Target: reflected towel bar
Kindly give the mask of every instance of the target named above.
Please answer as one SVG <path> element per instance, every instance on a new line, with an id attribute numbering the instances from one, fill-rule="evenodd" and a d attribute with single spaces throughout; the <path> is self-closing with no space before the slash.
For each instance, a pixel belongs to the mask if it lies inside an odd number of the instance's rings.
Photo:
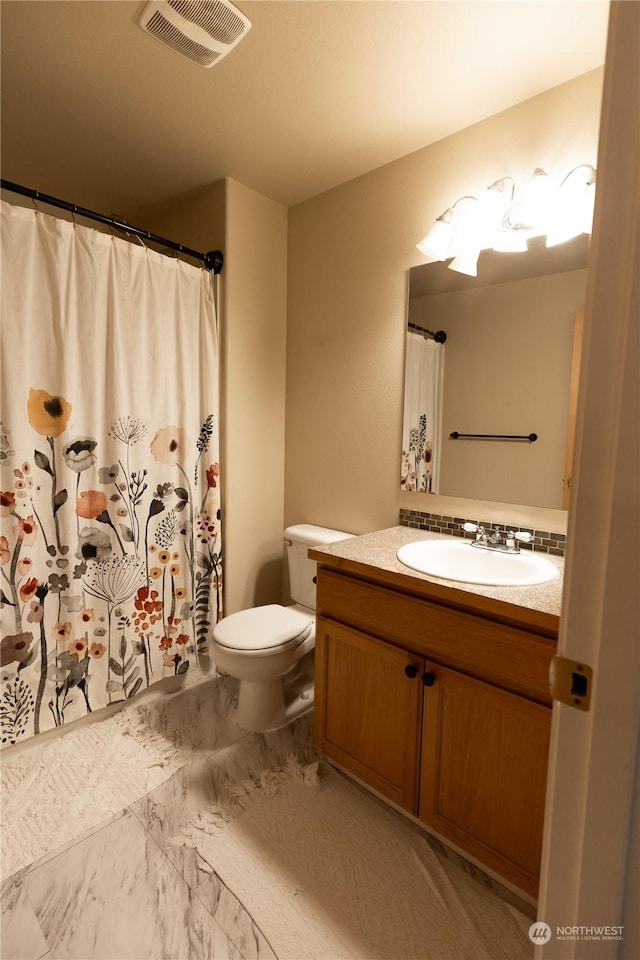
<path id="1" fill-rule="evenodd" d="M 534 442 L 538 439 L 537 433 L 531 433 L 527 435 L 509 435 L 487 434 L 466 434 L 455 431 L 450 433 L 450 438 L 455 440 L 458 439 L 475 439 L 506 440 Z"/>

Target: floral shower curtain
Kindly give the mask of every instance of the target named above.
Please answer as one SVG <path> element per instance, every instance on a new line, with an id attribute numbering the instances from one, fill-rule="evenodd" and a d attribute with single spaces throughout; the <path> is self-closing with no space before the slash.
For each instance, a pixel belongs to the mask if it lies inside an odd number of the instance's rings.
<path id="1" fill-rule="evenodd" d="M 401 489 L 410 492 L 438 493 L 439 478 L 444 366 L 444 344 L 407 329 L 406 340 L 405 386 L 404 402 Z"/>
<path id="2" fill-rule="evenodd" d="M 217 334 L 212 278 L 206 271 L 132 243 L 36 211 L 2 203 L 2 310 L 0 603 L 2 619 L 0 713 L 1 740 L 4 746 L 83 716 L 112 702 L 128 700 L 163 677 L 197 670 L 212 626 L 222 614 L 222 558 L 219 491 Z"/>

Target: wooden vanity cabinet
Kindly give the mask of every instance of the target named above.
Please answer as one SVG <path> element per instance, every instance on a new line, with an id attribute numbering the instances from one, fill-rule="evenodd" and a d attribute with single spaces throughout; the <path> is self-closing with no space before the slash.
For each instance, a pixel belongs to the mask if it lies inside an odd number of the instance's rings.
<path id="1" fill-rule="evenodd" d="M 315 709 L 316 745 L 322 752 L 394 802 L 412 813 L 416 812 L 418 794 L 422 707 L 422 687 L 417 679 L 419 668 L 415 657 L 402 649 L 328 619 L 318 618 L 316 641 L 316 664 L 321 661 L 323 669 L 316 669 Z"/>
<path id="2" fill-rule="evenodd" d="M 551 715 L 547 669 L 555 650 L 555 639 L 458 609 L 321 566 L 318 570 L 314 744 L 319 751 L 492 870 L 533 896 L 537 895 Z"/>
<path id="3" fill-rule="evenodd" d="M 550 708 L 440 665 L 433 666 L 435 681 L 424 697 L 421 775 L 418 817 L 433 829 L 533 896 L 537 895 L 541 851 L 550 728 Z"/>

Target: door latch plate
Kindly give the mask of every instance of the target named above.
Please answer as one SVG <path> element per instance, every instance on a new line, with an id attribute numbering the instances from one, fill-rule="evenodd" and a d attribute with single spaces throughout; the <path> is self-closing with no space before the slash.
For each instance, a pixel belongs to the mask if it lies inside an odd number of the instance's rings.
<path id="1" fill-rule="evenodd" d="M 557 656 L 552 659 L 550 666 L 550 690 L 552 698 L 575 708 L 585 711 L 589 710 L 590 705 L 593 670 L 589 665 L 562 657 Z"/>

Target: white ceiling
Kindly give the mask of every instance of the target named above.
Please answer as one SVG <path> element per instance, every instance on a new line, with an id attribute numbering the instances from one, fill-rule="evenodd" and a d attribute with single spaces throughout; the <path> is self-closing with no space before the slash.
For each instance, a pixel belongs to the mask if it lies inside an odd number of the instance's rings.
<path id="1" fill-rule="evenodd" d="M 234 0 L 253 26 L 230 55 L 208 70 L 189 62 L 144 33 L 137 24 L 145 0 L 2 0 L 0 11 L 2 22 L 2 177 L 107 213 L 123 215 L 225 177 L 233 178 L 286 205 L 292 205 L 411 152 L 604 63 L 608 2 L 599 0 Z"/>

